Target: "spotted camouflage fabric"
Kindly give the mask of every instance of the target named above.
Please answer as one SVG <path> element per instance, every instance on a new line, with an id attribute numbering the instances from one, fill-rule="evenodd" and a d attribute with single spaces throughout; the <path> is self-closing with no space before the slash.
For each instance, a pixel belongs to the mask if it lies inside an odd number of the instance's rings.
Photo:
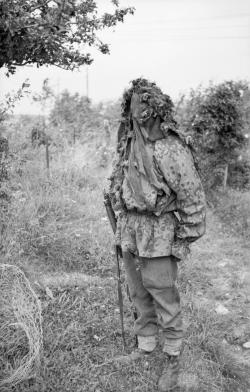
<path id="1" fill-rule="evenodd" d="M 149 258 L 173 255 L 180 259 L 184 258 L 189 252 L 189 243 L 199 238 L 205 231 L 205 197 L 186 136 L 181 134 L 178 130 L 173 111 L 174 106 L 169 96 L 165 94 L 153 83 L 145 79 L 140 78 L 132 81 L 131 87 L 124 92 L 122 104 L 121 122 L 118 132 L 117 155 L 117 161 L 110 179 L 110 185 L 109 194 L 112 206 L 118 219 L 117 230 L 117 243 L 121 245 L 124 251 L 130 251 L 139 256 Z"/>
<path id="2" fill-rule="evenodd" d="M 200 179 L 195 167 L 192 155 L 188 147 L 174 133 L 170 133 L 167 137 L 152 143 L 150 148 L 154 148 L 154 159 L 155 169 L 158 174 L 158 178 L 162 185 L 161 189 L 156 190 L 150 183 L 145 183 L 142 190 L 144 193 L 144 198 L 150 207 L 150 214 L 145 206 L 138 205 L 130 189 L 128 189 L 126 181 L 126 168 L 124 169 L 125 173 L 122 189 L 123 199 L 128 211 L 120 216 L 118 220 L 117 239 L 117 243 L 121 245 L 124 251 L 128 250 L 137 255 L 150 258 L 173 255 L 179 259 L 184 259 L 189 252 L 189 243 L 194 241 L 203 235 L 205 231 L 205 196 Z"/>

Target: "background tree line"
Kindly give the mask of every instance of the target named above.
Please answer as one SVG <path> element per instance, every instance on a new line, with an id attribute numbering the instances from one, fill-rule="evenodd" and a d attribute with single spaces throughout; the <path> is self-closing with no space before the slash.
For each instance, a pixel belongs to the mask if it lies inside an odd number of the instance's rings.
<path id="1" fill-rule="evenodd" d="M 192 150 L 205 187 L 207 191 L 219 187 L 229 186 L 241 189 L 248 188 L 250 183 L 250 170 L 249 147 L 250 119 L 249 111 L 250 105 L 250 92 L 248 83 L 244 81 L 228 81 L 218 84 L 212 84 L 206 88 L 199 87 L 190 91 L 188 95 L 180 97 L 175 104 L 176 117 L 180 130 L 185 136 L 190 137 Z M 67 89 L 56 95 L 50 86 L 48 80 L 45 80 L 40 94 L 36 94 L 33 99 L 40 102 L 42 106 L 47 105 L 47 112 L 39 116 L 9 116 L 7 131 L 5 123 L 5 133 L 8 137 L 22 140 L 23 146 L 30 144 L 31 131 L 35 129 L 40 131 L 44 130 L 52 142 L 54 146 L 61 147 L 66 143 L 72 145 L 76 143 L 88 143 L 95 140 L 97 151 L 105 157 L 106 164 L 113 157 L 116 132 L 120 116 L 120 101 L 108 102 L 102 102 L 98 104 L 93 104 L 90 99 L 77 93 L 70 93 Z M 100 165 L 103 160 L 99 155 Z"/>
<path id="2" fill-rule="evenodd" d="M 112 0 L 113 12 L 100 13 L 96 1 L 92 0 L 77 1 L 71 0 L 44 1 L 38 0 L 12 0 L 7 2 L 0 0 L 0 34 L 1 38 L 0 59 L 0 68 L 5 67 L 8 76 L 16 72 L 16 67 L 34 63 L 39 67 L 43 65 L 52 65 L 71 70 L 85 64 L 90 64 L 93 60 L 89 51 L 93 46 L 106 55 L 109 51 L 108 45 L 99 39 L 98 32 L 103 29 L 112 27 L 124 20 L 125 16 L 134 12 L 132 7 L 120 8 L 118 0 Z M 222 185 L 225 189 L 227 184 L 237 188 L 248 187 L 250 166 L 248 155 L 249 117 L 250 95 L 248 82 L 243 81 L 229 81 L 204 88 L 200 87 L 181 97 L 176 104 L 176 117 L 182 132 L 191 137 L 193 149 L 206 190 Z M 70 94 L 67 90 L 56 96 L 50 87 L 45 79 L 41 93 L 32 98 L 41 104 L 42 116 L 24 116 L 18 126 L 19 130 L 30 126 L 38 132 L 46 132 L 54 140 L 54 144 L 63 144 L 65 140 L 69 143 L 89 141 L 95 134 L 101 137 L 103 128 L 108 142 L 119 119 L 119 102 L 93 105 L 88 98 L 75 94 Z M 16 95 L 6 97 L 6 101 L 0 105 L 0 122 L 3 134 L 5 112 L 22 96 L 23 86 Z M 48 117 L 44 113 L 46 105 L 51 109 Z M 12 121 L 15 129 L 15 120 L 13 116 Z"/>

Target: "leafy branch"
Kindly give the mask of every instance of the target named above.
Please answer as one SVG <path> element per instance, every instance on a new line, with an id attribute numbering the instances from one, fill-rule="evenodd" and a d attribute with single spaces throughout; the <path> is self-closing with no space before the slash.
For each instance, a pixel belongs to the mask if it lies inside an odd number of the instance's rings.
<path id="1" fill-rule="evenodd" d="M 11 94 L 10 93 L 5 96 L 4 101 L 5 102 L 0 102 L 0 122 L 4 120 L 6 115 L 13 110 L 13 109 L 17 102 L 21 100 L 21 98 L 30 93 L 28 89 L 30 86 L 29 80 L 27 78 L 22 84 L 22 85 L 15 93 Z"/>
<path id="2" fill-rule="evenodd" d="M 55 65 L 62 68 L 72 70 L 84 64 L 90 64 L 93 60 L 90 54 L 86 50 L 87 47 L 95 46 L 101 53 L 109 53 L 109 47 L 98 38 L 97 32 L 106 28 L 114 27 L 118 23 L 123 22 L 126 15 L 134 13 L 134 8 L 129 7 L 120 9 L 118 0 L 110 0 L 114 7 L 114 12 L 101 15 L 98 14 L 98 8 L 95 0 L 85 0 L 81 1 L 75 0 L 7 0 L 0 0 L 0 35 L 1 39 L 0 54 L 0 68 L 6 66 L 8 70 L 8 75 L 15 73 L 16 66 L 36 63 L 38 67 L 45 65 Z"/>

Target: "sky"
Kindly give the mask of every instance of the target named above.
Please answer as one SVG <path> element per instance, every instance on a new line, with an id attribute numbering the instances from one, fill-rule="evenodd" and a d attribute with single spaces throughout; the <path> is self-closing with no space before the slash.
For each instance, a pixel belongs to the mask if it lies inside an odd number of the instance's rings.
<path id="1" fill-rule="evenodd" d="M 250 80 L 250 0 L 120 0 L 121 6 L 132 6 L 136 8 L 134 16 L 127 16 L 124 23 L 119 25 L 113 30 L 103 32 L 99 35 L 106 43 L 110 44 L 110 55 L 104 55 L 94 52 L 94 63 L 88 67 L 88 71 L 83 67 L 78 71 L 65 71 L 55 67 L 19 67 L 15 75 L 8 78 L 4 76 L 4 70 L 0 70 L 0 97 L 8 92 L 16 90 L 27 77 L 31 81 L 31 92 L 38 92 L 41 88 L 44 79 L 49 77 L 50 83 L 58 94 L 66 88 L 72 93 L 77 92 L 86 95 L 86 77 L 88 73 L 89 95 L 92 101 L 96 103 L 102 100 L 114 100 L 120 97 L 123 91 L 132 79 L 142 76 L 154 81 L 168 94 L 174 99 L 180 94 L 201 84 L 205 86 L 211 81 L 218 82 L 231 79 L 235 80 L 244 79 Z M 34 113 L 40 110 L 27 99 L 23 99 L 15 108 L 15 113 Z M 109 0 L 98 0 L 102 11 L 109 10 Z"/>

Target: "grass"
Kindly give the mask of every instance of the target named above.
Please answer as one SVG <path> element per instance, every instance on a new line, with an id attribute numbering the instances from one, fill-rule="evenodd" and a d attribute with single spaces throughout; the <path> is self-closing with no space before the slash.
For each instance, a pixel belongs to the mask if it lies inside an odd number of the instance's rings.
<path id="1" fill-rule="evenodd" d="M 250 195 L 249 191 L 240 192 L 229 188 L 227 190 L 217 194 L 216 199 L 216 212 L 217 214 L 230 231 L 232 235 L 239 235 L 243 237 L 248 242 L 250 238 L 250 216 L 249 212 L 250 204 Z"/>
<path id="2" fill-rule="evenodd" d="M 55 151 L 52 158 L 50 176 L 48 180 L 44 164 L 44 153 L 42 148 L 35 152 L 29 149 L 12 164 L 9 186 L 12 199 L 5 217 L 5 229 L 2 241 L 2 261 L 19 265 L 31 279 L 42 303 L 44 342 L 43 366 L 39 377 L 25 381 L 15 388 L 15 392 L 72 392 L 121 392 L 149 392 L 156 391 L 157 380 L 163 364 L 163 355 L 159 347 L 148 359 L 126 364 L 115 360 L 123 351 L 117 302 L 115 272 L 112 247 L 112 237 L 102 202 L 102 191 L 109 168 L 102 165 L 95 156 L 94 145 L 67 147 L 60 154 Z M 228 222 L 222 219 L 231 199 L 228 195 L 227 204 L 217 208 L 217 217 L 210 210 L 208 218 L 208 232 L 206 237 L 194 245 L 192 258 L 180 264 L 179 283 L 183 305 L 184 320 L 187 332 L 185 338 L 181 367 L 180 390 L 196 392 L 244 392 L 248 391 L 245 359 L 240 344 L 250 338 L 245 327 L 247 321 L 241 317 L 248 317 L 247 277 L 249 252 L 244 236 L 235 237 L 228 227 Z M 125 327 L 128 346 L 125 352 L 131 352 L 134 344 L 130 303 L 125 296 Z M 216 314 L 215 308 L 217 303 L 222 303 L 231 310 L 225 315 Z M 247 196 L 234 193 L 239 207 L 242 196 L 248 203 Z M 234 340 L 235 331 L 243 325 L 240 335 Z"/>
<path id="3" fill-rule="evenodd" d="M 107 226 L 104 210 L 101 199 L 103 182 L 101 178 L 102 170 L 98 173 L 98 178 L 94 168 L 89 168 L 84 159 L 80 160 L 80 156 L 86 158 L 86 149 L 79 147 L 78 155 L 79 161 L 77 161 L 73 149 L 66 150 L 62 155 L 55 156 L 51 164 L 51 175 L 48 180 L 43 160 L 42 151 L 38 150 L 37 161 L 33 156 L 27 160 L 20 176 L 17 172 L 16 167 L 12 168 L 12 189 L 14 189 L 12 200 L 5 224 L 6 228 L 2 242 L 4 257 L 6 261 L 11 261 L 17 264 L 28 260 L 28 264 L 35 263 L 37 267 L 43 271 L 56 271 L 80 269 L 86 265 L 89 271 L 91 263 L 94 270 L 98 267 L 95 259 L 108 259 L 106 247 L 107 241 L 111 240 L 109 233 L 103 238 L 103 226 Z"/>
<path id="4" fill-rule="evenodd" d="M 40 364 L 40 355 L 42 347 L 42 341 L 43 337 L 42 330 L 41 307 L 37 297 L 28 280 L 20 269 L 13 265 L 0 264 L 0 288 L 1 292 L 0 305 L 0 318 L 1 322 L 0 333 L 0 389 L 5 391 L 8 387 L 17 385 L 25 379 L 35 374 Z"/>

